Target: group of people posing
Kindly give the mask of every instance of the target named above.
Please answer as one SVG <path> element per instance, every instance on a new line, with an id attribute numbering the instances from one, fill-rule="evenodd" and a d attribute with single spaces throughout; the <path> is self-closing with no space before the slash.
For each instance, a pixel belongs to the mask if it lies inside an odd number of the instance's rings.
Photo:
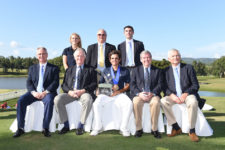
<path id="1" fill-rule="evenodd" d="M 97 33 L 97 43 L 87 47 L 87 53 L 82 47 L 80 35 L 73 33 L 70 37 L 71 46 L 65 49 L 62 54 L 64 67 L 66 71 L 62 85 L 62 89 L 64 93 L 57 94 L 57 89 L 59 85 L 59 68 L 47 62 L 48 53 L 46 48 L 40 46 L 37 50 L 37 57 L 40 63 L 30 67 L 27 82 L 27 86 L 28 92 L 19 98 L 17 105 L 17 112 L 18 128 L 13 137 L 18 137 L 24 134 L 24 126 L 26 110 L 27 106 L 36 101 L 42 101 L 44 104 L 43 134 L 47 137 L 51 136 L 49 129 L 49 124 L 51 120 L 54 106 L 59 116 L 59 122 L 65 126 L 57 133 L 64 134 L 70 130 L 66 105 L 74 101 L 80 101 L 82 105 L 80 120 L 76 130 L 76 135 L 82 135 L 84 132 L 84 126 L 91 109 L 93 109 L 95 124 L 90 135 L 95 136 L 104 130 L 102 114 L 105 105 L 110 105 L 111 109 L 106 111 L 122 112 L 117 115 L 120 133 L 125 137 L 130 136 L 130 132 L 128 128 L 129 120 L 132 113 L 134 113 L 136 128 L 135 137 L 141 137 L 143 133 L 142 120 L 142 111 L 144 103 L 149 103 L 151 118 L 151 132 L 155 138 L 160 139 L 161 136 L 158 130 L 158 119 L 161 105 L 167 118 L 168 124 L 172 126 L 172 132 L 167 136 L 172 137 L 182 133 L 182 131 L 177 122 L 173 113 L 172 108 L 173 104 L 180 104 L 185 103 L 187 106 L 189 125 L 189 135 L 191 140 L 197 142 L 199 139 L 195 131 L 198 107 L 202 106 L 200 98 L 198 94 L 199 84 L 194 70 L 191 65 L 181 63 L 181 57 L 180 52 L 176 49 L 169 50 L 168 55 L 168 59 L 172 65 L 167 68 L 162 70 L 152 65 L 152 56 L 150 52 L 144 49 L 144 44 L 140 41 L 133 39 L 134 30 L 132 26 L 124 26 L 125 41 L 118 45 L 117 51 L 115 46 L 106 42 L 107 33 L 104 29 L 100 29 Z M 98 83 L 105 83 L 107 79 L 112 86 L 112 95 L 105 95 L 98 92 Z M 165 97 L 160 97 L 163 91 Z M 101 76 L 96 72 L 102 72 Z"/>

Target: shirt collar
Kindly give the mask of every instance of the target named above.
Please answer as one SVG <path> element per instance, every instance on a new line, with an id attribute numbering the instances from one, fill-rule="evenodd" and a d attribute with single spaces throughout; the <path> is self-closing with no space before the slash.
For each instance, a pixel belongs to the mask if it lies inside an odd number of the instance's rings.
<path id="1" fill-rule="evenodd" d="M 133 43 L 133 39 L 129 40 L 130 39 L 126 39 L 126 43 L 130 42 Z"/>
<path id="2" fill-rule="evenodd" d="M 105 46 L 106 42 L 102 43 L 98 43 L 98 46 L 101 46 L 99 45 Z"/>
<path id="3" fill-rule="evenodd" d="M 180 67 L 180 63 L 176 66 L 172 66 L 173 70 L 176 68 L 178 68 L 179 71 Z"/>
<path id="4" fill-rule="evenodd" d="M 84 63 L 82 66 L 81 64 L 81 69 L 85 68 L 84 67 Z M 80 66 L 76 65 L 76 69 L 77 68 Z"/>

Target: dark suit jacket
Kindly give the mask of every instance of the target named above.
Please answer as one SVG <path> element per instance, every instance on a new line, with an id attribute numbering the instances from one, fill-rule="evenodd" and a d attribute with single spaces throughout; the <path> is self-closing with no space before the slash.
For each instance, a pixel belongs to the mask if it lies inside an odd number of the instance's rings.
<path id="1" fill-rule="evenodd" d="M 141 92 L 143 92 L 144 86 L 144 69 L 143 65 L 141 65 L 137 67 L 136 66 L 132 74 L 131 79 L 130 85 L 131 95 L 132 99 L 137 94 Z M 150 86 L 149 84 L 150 90 L 150 91 L 161 98 L 160 93 L 162 90 L 163 84 L 163 80 L 162 71 L 159 69 L 151 65 L 150 78 Z"/>
<path id="2" fill-rule="evenodd" d="M 199 102 L 199 107 L 203 106 L 204 105 L 202 99 L 201 100 L 198 94 L 199 86 L 199 85 L 194 68 L 190 65 L 189 64 L 185 64 L 181 63 L 180 66 L 180 80 L 182 93 L 186 93 L 195 95 L 197 99 Z M 173 93 L 176 94 L 176 92 L 175 79 L 173 74 L 173 70 L 172 66 L 170 66 L 166 68 L 164 72 L 165 74 L 165 91 L 165 95 L 168 96 Z"/>
<path id="3" fill-rule="evenodd" d="M 43 87 L 45 91 L 46 90 L 52 93 L 58 93 L 56 92 L 59 85 L 59 68 L 53 64 L 47 63 L 44 75 L 43 83 Z M 38 64 L 36 64 L 31 66 L 30 65 L 29 70 L 27 82 L 27 88 L 29 92 L 33 91 L 37 91 L 38 82 L 39 78 L 39 73 L 40 65 Z"/>
<path id="4" fill-rule="evenodd" d="M 129 84 L 130 82 L 130 74 L 129 70 L 124 67 L 120 67 L 120 71 L 119 84 L 118 82 L 119 89 L 123 89 L 124 88 L 124 84 L 127 83 Z M 108 80 L 110 80 L 110 83 L 113 84 L 113 80 L 112 79 L 113 77 L 111 75 L 111 67 L 107 67 L 109 68 L 105 68 L 103 72 L 103 73 Z M 99 82 L 101 83 L 105 83 L 106 82 L 104 78 L 101 76 L 101 78 Z"/>
<path id="5" fill-rule="evenodd" d="M 87 93 L 91 94 L 91 95 L 94 101 L 95 97 L 94 92 L 97 86 L 97 75 L 96 71 L 92 68 L 87 66 L 88 65 L 84 65 L 84 66 L 81 73 L 81 85 L 80 83 L 81 89 L 85 89 Z M 68 68 L 65 73 L 63 82 L 62 87 L 63 91 L 66 93 L 70 92 L 68 91 L 74 89 L 74 85 L 76 72 L 76 65 L 73 66 Z"/>
<path id="6" fill-rule="evenodd" d="M 144 44 L 140 41 L 138 41 L 133 39 L 134 45 L 134 60 L 135 66 L 137 66 L 142 65 L 140 61 L 140 54 L 144 49 Z M 118 49 L 121 53 L 122 62 L 121 60 L 122 67 L 123 66 L 125 66 L 126 60 L 126 41 L 122 42 L 122 43 L 118 45 Z"/>
<path id="7" fill-rule="evenodd" d="M 95 68 L 97 68 L 98 58 L 98 43 L 94 43 L 96 44 L 89 45 L 87 49 L 87 53 L 86 60 L 85 64 L 91 66 Z M 106 43 L 105 46 L 105 67 L 110 67 L 111 65 L 111 63 L 109 61 L 108 55 L 111 51 L 116 50 L 116 47 L 115 46 L 108 43 Z"/>

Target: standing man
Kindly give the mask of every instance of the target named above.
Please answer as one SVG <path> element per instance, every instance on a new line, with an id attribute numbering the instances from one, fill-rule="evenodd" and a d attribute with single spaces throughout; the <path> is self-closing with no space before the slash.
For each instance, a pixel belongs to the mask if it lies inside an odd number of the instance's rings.
<path id="1" fill-rule="evenodd" d="M 122 58 L 121 62 L 122 66 L 124 66 L 128 68 L 131 72 L 131 68 L 135 68 L 133 67 L 141 65 L 140 58 L 140 54 L 144 49 L 144 44 L 140 41 L 136 41 L 138 40 L 133 39 L 134 31 L 133 27 L 128 25 L 124 27 L 124 34 L 126 38 L 126 40 L 120 44 L 118 45 L 118 49 L 121 53 L 121 58 Z"/>
<path id="2" fill-rule="evenodd" d="M 88 46 L 87 51 L 87 53 L 86 64 L 95 68 L 95 69 L 97 68 L 102 71 L 103 71 L 104 68 L 112 66 L 111 65 L 109 61 L 108 56 L 108 55 L 112 50 L 116 50 L 116 48 L 115 46 L 108 43 L 106 43 L 107 34 L 105 30 L 103 29 L 99 29 L 97 33 L 97 41 L 99 42 Z"/>
<path id="3" fill-rule="evenodd" d="M 153 136 L 158 139 L 162 137 L 158 131 L 158 119 L 160 111 L 160 93 L 162 90 L 163 83 L 163 79 L 161 70 L 151 65 L 152 60 L 152 56 L 150 52 L 148 51 L 142 51 L 140 55 L 140 58 L 142 65 L 139 66 L 135 68 L 131 77 L 130 88 L 131 86 L 131 96 L 134 97 L 133 100 L 134 113 L 136 122 L 136 130 L 135 137 L 141 137 L 143 133 L 142 124 L 142 111 L 144 103 L 149 103 L 151 118 L 152 132 Z"/>
<path id="4" fill-rule="evenodd" d="M 19 98 L 18 102 L 17 103 L 17 113 L 18 129 L 14 135 L 12 136 L 14 137 L 18 137 L 24 134 L 24 127 L 26 111 L 27 106 L 37 101 L 42 101 L 44 104 L 44 109 L 43 130 L 42 134 L 43 133 L 45 137 L 50 137 L 49 126 L 50 121 L 51 121 L 53 109 L 53 102 L 54 98 L 57 94 L 57 89 L 59 85 L 59 69 L 58 67 L 47 62 L 48 52 L 47 54 L 47 49 L 44 47 L 41 47 L 37 48 L 37 58 L 39 62 L 39 64 L 32 65 L 29 69 L 28 77 L 27 82 L 27 88 L 28 92 Z"/>
<path id="5" fill-rule="evenodd" d="M 197 94 L 199 87 L 199 86 L 195 71 L 191 65 L 180 63 L 181 59 L 181 55 L 177 49 L 171 49 L 168 53 L 168 59 L 172 65 L 165 69 L 165 97 L 161 99 L 162 106 L 163 108 L 168 121 L 168 125 L 172 125 L 172 132 L 167 136 L 172 137 L 182 133 L 181 129 L 177 123 L 172 110 L 172 106 L 175 104 L 180 104 L 184 103 L 187 105 L 188 117 L 190 125 L 190 129 L 189 134 L 191 141 L 193 141 L 198 142 L 199 140 L 195 132 L 195 126 L 197 118 L 198 102 L 197 98 Z"/>
<path id="6" fill-rule="evenodd" d="M 78 48 L 74 53 L 74 57 L 76 61 L 76 65 L 73 66 L 68 68 L 65 74 L 64 79 L 62 86 L 64 93 L 60 94 L 54 98 L 55 108 L 58 113 L 59 113 L 59 117 L 60 123 L 64 123 L 64 127 L 60 132 L 59 130 L 59 134 L 64 134 L 69 131 L 69 125 L 67 113 L 66 108 L 66 104 L 67 104 L 76 100 L 81 102 L 82 103 L 81 116 L 76 133 L 78 135 L 82 135 L 84 132 L 84 125 L 91 109 L 94 98 L 95 100 L 94 90 L 96 89 L 97 85 L 97 79 L 95 71 L 91 68 L 85 65 L 84 66 L 84 62 L 86 57 L 85 51 L 81 48 Z"/>

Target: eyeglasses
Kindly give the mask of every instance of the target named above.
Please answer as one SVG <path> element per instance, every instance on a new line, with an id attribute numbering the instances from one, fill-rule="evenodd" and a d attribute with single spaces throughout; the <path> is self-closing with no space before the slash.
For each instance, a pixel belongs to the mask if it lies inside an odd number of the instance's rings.
<path id="1" fill-rule="evenodd" d="M 105 34 L 96 34 L 99 36 L 105 36 Z"/>

